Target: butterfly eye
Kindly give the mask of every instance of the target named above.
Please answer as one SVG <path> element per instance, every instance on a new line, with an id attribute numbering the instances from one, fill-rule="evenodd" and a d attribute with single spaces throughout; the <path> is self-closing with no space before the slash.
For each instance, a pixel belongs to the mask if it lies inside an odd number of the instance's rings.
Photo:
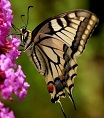
<path id="1" fill-rule="evenodd" d="M 26 31 L 26 27 L 23 27 L 22 30 L 23 35 Z"/>

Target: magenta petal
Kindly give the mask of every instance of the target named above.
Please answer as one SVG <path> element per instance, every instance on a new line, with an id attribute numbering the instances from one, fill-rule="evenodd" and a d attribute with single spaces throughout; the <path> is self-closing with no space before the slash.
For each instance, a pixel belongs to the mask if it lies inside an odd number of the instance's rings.
<path id="1" fill-rule="evenodd" d="M 31 86 L 27 83 L 29 82 L 24 82 L 24 88 L 27 89 L 29 87 Z"/>
<path id="2" fill-rule="evenodd" d="M 20 98 L 19 102 L 21 102 L 27 94 L 27 92 L 24 88 L 23 90 L 19 92 L 19 98 Z"/>
<path id="3" fill-rule="evenodd" d="M 0 102 L 0 111 L 4 105 L 2 105 L 4 104 Z"/>
<path id="4" fill-rule="evenodd" d="M 9 88 L 4 88 L 6 89 L 3 89 L 1 94 L 2 96 L 2 98 L 6 99 L 10 97 L 11 92 Z"/>

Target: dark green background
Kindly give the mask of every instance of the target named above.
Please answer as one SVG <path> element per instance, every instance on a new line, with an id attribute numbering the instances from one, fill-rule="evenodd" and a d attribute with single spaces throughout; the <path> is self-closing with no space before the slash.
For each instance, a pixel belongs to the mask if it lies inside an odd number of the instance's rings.
<path id="1" fill-rule="evenodd" d="M 78 73 L 77 71 L 78 76 L 75 79 L 75 86 L 73 92 L 73 96 L 76 104 L 77 110 L 78 111 L 75 111 L 72 104 L 68 98 L 64 99 L 61 100 L 66 114 L 69 118 L 103 118 L 104 116 L 104 33 L 103 14 L 104 16 L 103 11 L 98 11 L 103 9 L 101 5 L 99 10 L 99 4 L 95 0 L 93 4 L 92 1 L 84 0 L 10 0 L 12 7 L 14 18 L 13 24 L 17 27 L 19 28 L 24 25 L 20 17 L 21 14 L 27 14 L 27 7 L 31 5 L 35 6 L 30 10 L 30 14 L 28 26 L 29 29 L 32 30 L 41 22 L 49 17 L 53 16 L 62 12 L 68 11 L 74 9 L 86 9 L 92 11 L 100 17 L 100 23 L 96 30 L 88 42 L 85 51 L 82 56 L 77 59 L 79 67 L 78 68 Z M 16 118 L 63 118 L 62 112 L 61 112 L 59 104 L 52 104 L 50 100 L 50 96 L 48 93 L 44 79 L 36 70 L 30 61 L 28 56 L 24 53 L 18 58 L 17 63 L 23 66 L 22 67 L 22 68 L 26 76 L 26 81 L 28 81 L 30 85 L 30 87 L 28 90 L 28 94 L 24 100 L 20 103 L 18 103 L 18 99 L 16 98 L 13 103 L 8 100 L 4 101 L 6 106 L 10 106 L 10 109 L 14 110 L 14 111 Z M 26 15 L 23 20 L 26 21 Z M 14 31 L 13 29 L 12 32 Z"/>

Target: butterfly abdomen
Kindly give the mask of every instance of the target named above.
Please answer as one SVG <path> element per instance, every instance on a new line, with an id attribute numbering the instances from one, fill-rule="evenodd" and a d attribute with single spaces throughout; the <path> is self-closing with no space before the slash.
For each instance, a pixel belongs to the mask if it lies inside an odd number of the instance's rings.
<path id="1" fill-rule="evenodd" d="M 34 65 L 40 74 L 45 76 L 45 75 L 47 72 L 47 68 L 46 59 L 45 61 L 44 56 L 40 49 L 36 46 L 34 46 L 33 52 L 31 54 L 31 58 Z M 37 47 L 37 51 L 36 49 Z"/>

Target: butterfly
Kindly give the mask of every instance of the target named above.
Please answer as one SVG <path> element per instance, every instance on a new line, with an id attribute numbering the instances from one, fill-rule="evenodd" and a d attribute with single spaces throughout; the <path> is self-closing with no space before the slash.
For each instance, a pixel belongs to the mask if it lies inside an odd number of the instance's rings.
<path id="1" fill-rule="evenodd" d="M 89 11 L 81 9 L 82 10 L 74 10 L 66 12 L 63 13 L 47 19 L 37 26 L 33 31 L 27 30 L 27 26 L 25 26 L 20 29 L 21 35 L 21 41 L 24 48 L 24 51 L 27 52 L 30 58 L 38 72 L 45 77 L 45 81 L 47 86 L 48 91 L 51 97 L 51 101 L 52 103 L 56 103 L 56 102 L 60 103 L 62 112 L 63 112 L 65 118 L 66 118 L 66 116 L 64 110 L 60 101 L 60 98 L 65 98 L 65 90 L 68 94 L 68 95 L 74 106 L 76 109 L 72 93 L 72 92 L 74 85 L 74 79 L 77 75 L 77 69 L 78 65 L 76 59 L 78 57 L 82 54 L 85 48 L 87 41 L 97 25 L 99 21 L 99 20 L 95 14 Z"/>

